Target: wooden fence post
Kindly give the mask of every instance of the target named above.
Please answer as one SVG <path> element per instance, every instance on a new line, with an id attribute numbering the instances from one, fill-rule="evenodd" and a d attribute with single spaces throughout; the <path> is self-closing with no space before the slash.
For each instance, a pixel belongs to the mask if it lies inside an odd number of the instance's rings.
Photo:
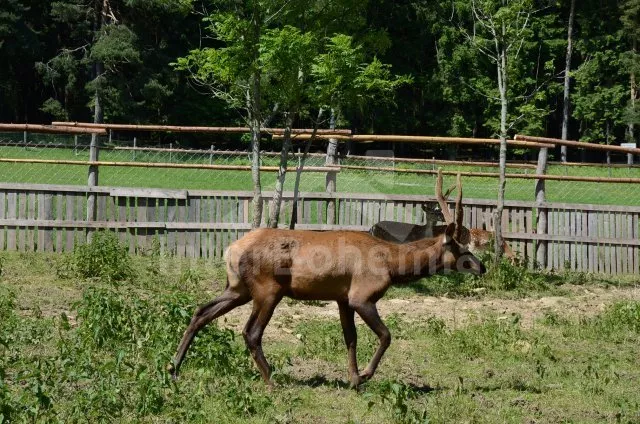
<path id="1" fill-rule="evenodd" d="M 99 160 L 99 140 L 97 134 L 92 134 L 90 149 L 88 180 L 89 192 L 87 200 L 87 210 L 86 221 L 95 221 L 96 217 L 97 198 L 95 193 L 91 192 L 91 188 L 98 185 L 98 175 L 99 173 L 98 166 L 91 164 Z M 87 236 L 87 241 L 89 242 L 91 238 L 91 231 L 88 231 Z"/>
<path id="2" fill-rule="evenodd" d="M 336 200 L 333 196 L 327 200 L 327 212 L 326 225 L 335 225 L 336 205 Z M 326 175 L 326 192 L 332 195 L 335 194 L 336 189 L 337 173 L 336 171 L 328 171 Z M 327 156 L 325 164 L 327 166 L 332 166 L 337 164 L 336 150 L 326 152 Z M 330 146 L 332 141 L 330 140 Z"/>
<path id="3" fill-rule="evenodd" d="M 535 187 L 536 211 L 537 212 L 536 233 L 539 234 L 546 234 L 547 230 L 547 209 L 541 206 L 545 201 L 545 179 L 537 179 Z M 544 269 L 546 265 L 547 251 L 547 242 L 543 240 L 537 240 L 535 260 L 537 264 L 540 268 Z M 536 172 L 539 175 L 547 174 L 546 173 L 548 154 L 548 148 L 541 148 L 539 152 L 538 161 Z"/>

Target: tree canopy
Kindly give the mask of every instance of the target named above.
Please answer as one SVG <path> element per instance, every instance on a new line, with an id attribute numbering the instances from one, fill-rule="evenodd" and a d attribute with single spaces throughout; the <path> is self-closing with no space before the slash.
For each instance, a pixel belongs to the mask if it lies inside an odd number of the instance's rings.
<path id="1" fill-rule="evenodd" d="M 0 121 L 46 123 L 53 119 L 92 120 L 94 98 L 100 94 L 106 122 L 220 125 L 243 123 L 237 108 L 246 100 L 241 88 L 249 82 L 252 70 L 261 66 L 261 110 L 266 116 L 276 103 L 282 111 L 297 107 L 296 126 L 310 123 L 309 106 L 339 109 L 341 125 L 363 132 L 470 136 L 496 136 L 500 131 L 500 105 L 495 62 L 483 52 L 493 40 L 474 14 L 482 6 L 511 25 L 519 41 L 511 47 L 508 69 L 509 133 L 524 132 L 534 135 L 559 136 L 562 118 L 562 84 L 570 1 L 517 0 L 532 12 L 526 17 L 501 1 L 347 0 L 289 2 L 274 0 L 112 0 L 39 2 L 34 0 L 6 0 L 0 8 Z M 610 144 L 634 138 L 633 125 L 637 122 L 635 76 L 638 67 L 637 40 L 640 33 L 640 6 L 637 0 L 586 0 L 576 4 L 569 138 Z M 261 24 L 260 42 L 250 37 L 252 12 L 259 9 Z M 281 113 L 273 124 L 282 125 L 284 117 Z M 516 23 L 525 18 L 530 20 L 525 27 Z M 101 72 L 96 72 L 96 63 L 105 64 Z"/>

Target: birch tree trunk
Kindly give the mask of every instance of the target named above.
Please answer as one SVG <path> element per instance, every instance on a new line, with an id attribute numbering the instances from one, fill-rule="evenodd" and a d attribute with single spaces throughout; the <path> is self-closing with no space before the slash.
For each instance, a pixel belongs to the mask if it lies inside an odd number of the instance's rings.
<path id="1" fill-rule="evenodd" d="M 253 196 L 252 203 L 253 215 L 252 228 L 259 228 L 261 223 L 262 215 L 261 183 L 260 168 L 260 139 L 261 135 L 260 130 L 260 118 L 257 116 L 258 112 L 255 108 L 250 107 L 250 122 L 251 138 L 252 160 L 251 168 L 253 188 Z M 253 84 L 251 96 L 255 102 L 255 96 L 259 96 L 259 90 L 255 88 L 256 83 L 254 80 Z"/>
<path id="2" fill-rule="evenodd" d="M 500 135 L 499 166 L 499 181 L 497 205 L 494 217 L 495 245 L 495 249 L 496 261 L 499 261 L 504 252 L 503 245 L 504 240 L 502 232 L 502 218 L 504 206 L 506 179 L 507 129 L 507 113 L 508 109 L 507 90 L 507 54 L 504 44 L 498 48 L 499 54 L 499 60 L 497 61 L 498 81 L 498 86 L 500 94 L 501 104 Z M 505 30 L 504 23 L 502 27 L 503 35 Z"/>
<path id="3" fill-rule="evenodd" d="M 319 123 L 323 114 L 323 110 L 321 108 L 318 113 L 317 119 L 314 123 L 312 134 L 305 144 L 305 149 L 299 165 L 296 171 L 296 177 L 294 185 L 294 195 L 292 207 L 292 214 L 289 229 L 294 230 L 297 222 L 297 206 L 299 194 L 299 187 L 301 176 L 304 166 L 307 157 L 312 143 L 315 139 Z"/>
<path id="4" fill-rule="evenodd" d="M 290 112 L 286 114 L 285 123 L 285 129 L 283 137 L 283 143 L 281 151 L 278 175 L 269 213 L 269 227 L 273 228 L 277 228 L 282 200 L 282 195 L 287 169 L 287 162 L 289 153 L 291 146 L 291 129 L 293 121 L 293 113 Z"/>
<path id="5" fill-rule="evenodd" d="M 259 55 L 259 49 L 261 17 L 257 7 L 253 9 L 252 23 L 254 45 L 252 55 L 254 62 L 254 68 L 250 83 L 247 101 L 247 106 L 249 113 L 249 123 L 251 134 L 252 162 L 251 169 L 254 192 L 252 202 L 253 215 L 252 228 L 256 228 L 260 227 L 262 218 L 262 200 L 260 170 L 260 149 L 261 127 L 261 118 L 260 114 L 261 106 L 261 91 L 260 87 L 261 79 L 260 71 L 257 63 Z"/>
<path id="6" fill-rule="evenodd" d="M 325 163 L 328 167 L 336 164 L 336 160 L 338 141 L 339 140 L 331 138 L 329 141 Z M 335 193 L 337 176 L 336 172 L 328 171 L 326 175 L 326 193 Z M 336 204 L 334 199 L 329 199 L 327 205 L 327 224 L 331 225 L 335 223 Z M 336 114 L 334 109 L 331 109 L 329 128 L 334 131 L 336 127 Z"/>
<path id="7" fill-rule="evenodd" d="M 573 24 L 575 12 L 575 0 L 571 0 L 568 27 L 567 47 L 565 67 L 564 82 L 563 109 L 563 113 L 562 132 L 561 136 L 562 140 L 568 140 L 568 135 L 569 109 L 570 103 L 570 79 L 572 50 L 572 42 Z M 561 162 L 567 162 L 567 146 L 561 146 Z"/>

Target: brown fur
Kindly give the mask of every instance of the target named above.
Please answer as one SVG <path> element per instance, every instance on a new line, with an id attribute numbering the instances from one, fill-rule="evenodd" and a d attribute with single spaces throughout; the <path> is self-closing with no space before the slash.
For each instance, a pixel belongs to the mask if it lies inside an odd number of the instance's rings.
<path id="1" fill-rule="evenodd" d="M 171 368 L 175 375 L 195 334 L 210 321 L 236 307 L 253 299 L 253 311 L 243 333 L 248 347 L 266 383 L 271 384 L 269 366 L 262 352 L 261 341 L 263 332 L 278 302 L 285 296 L 296 299 L 335 300 L 339 306 L 345 341 L 348 347 L 350 380 L 354 386 L 371 377 L 390 342 L 390 334 L 378 315 L 375 304 L 384 294 L 391 284 L 415 280 L 447 269 L 482 274 L 486 269 L 473 255 L 458 245 L 452 238 L 456 226 L 452 224 L 438 237 L 405 244 L 396 244 L 375 238 L 366 233 L 343 231 L 320 232 L 272 229 L 256 229 L 232 244 L 225 253 L 228 281 L 228 287 L 220 297 L 198 309 L 184 335 Z M 352 320 L 356 311 L 380 339 L 380 346 L 366 369 L 360 375 L 355 358 L 355 325 Z"/>

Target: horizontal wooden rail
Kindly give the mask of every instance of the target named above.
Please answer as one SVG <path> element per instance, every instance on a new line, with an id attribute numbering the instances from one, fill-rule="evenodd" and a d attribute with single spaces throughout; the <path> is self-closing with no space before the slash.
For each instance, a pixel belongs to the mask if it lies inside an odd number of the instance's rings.
<path id="1" fill-rule="evenodd" d="M 349 155 L 341 157 L 339 159 L 375 160 L 391 161 L 401 163 L 413 163 L 426 164 L 460 166 L 477 167 L 499 167 L 499 162 L 477 161 L 463 161 L 434 159 L 412 158 L 368 156 Z M 507 162 L 507 168 L 531 169 L 535 169 L 538 167 L 533 164 Z"/>
<path id="2" fill-rule="evenodd" d="M 120 162 L 98 161 L 49 160 L 40 159 L 0 158 L 0 162 L 9 163 L 19 163 L 42 164 L 56 165 L 95 166 L 118 167 L 160 168 L 175 169 L 200 169 L 223 170 L 232 170 L 247 171 L 253 168 L 248 165 L 221 165 L 193 164 L 138 162 Z M 305 166 L 302 172 L 340 172 L 336 166 L 322 167 Z M 272 166 L 261 166 L 259 170 L 267 172 L 277 172 L 280 167 Z M 291 168 L 291 171 L 297 171 L 297 168 Z"/>
<path id="3" fill-rule="evenodd" d="M 153 189 L 149 188 L 96 186 L 90 187 L 83 185 L 57 185 L 22 183 L 10 183 L 0 182 L 0 190 L 20 192 L 48 192 L 55 193 L 59 192 L 70 193 L 105 193 L 112 196 L 127 197 L 140 197 L 181 199 L 193 197 L 227 197 L 241 199 L 253 199 L 253 191 L 202 190 Z M 374 201 L 379 200 L 388 201 L 429 202 L 437 201 L 433 195 L 415 195 L 368 193 L 352 193 L 302 192 L 298 195 L 301 200 L 308 199 L 326 200 L 331 199 L 343 199 L 347 198 L 351 200 Z M 572 210 L 640 213 L 640 206 L 625 206 L 551 202 L 546 202 L 538 204 L 534 201 L 505 200 L 505 207 L 528 208 L 542 208 L 548 210 Z M 464 198 L 464 205 L 495 206 L 495 199 L 484 199 Z M 262 191 L 262 198 L 266 200 L 272 199 L 274 193 L 270 191 Z M 293 192 L 287 191 L 282 193 L 283 200 L 293 200 Z"/>
<path id="4" fill-rule="evenodd" d="M 608 183 L 640 184 L 640 178 L 604 177 L 565 176 L 559 175 L 523 174 L 506 174 L 506 178 L 523 179 L 536 179 L 565 181 Z M 432 175 L 437 174 L 438 170 L 410 169 L 383 167 L 358 166 L 354 165 L 334 165 L 337 167 L 343 169 L 364 170 L 390 172 L 405 173 L 428 174 Z M 455 175 L 459 174 L 463 176 L 478 177 L 499 178 L 499 173 L 460 171 L 443 171 L 443 175 Z"/>
<path id="5" fill-rule="evenodd" d="M 0 132 L 5 132 L 26 131 L 34 133 L 75 134 L 92 134 L 105 135 L 107 134 L 106 130 L 97 128 L 74 128 L 60 127 L 48 125 L 26 124 L 14 124 L 0 123 Z"/>
<path id="6" fill-rule="evenodd" d="M 419 136 L 397 135 L 340 135 L 334 136 L 319 134 L 315 138 L 320 140 L 333 139 L 363 143 L 376 142 L 390 142 L 394 143 L 398 142 L 421 143 L 448 144 L 496 145 L 500 144 L 500 139 L 482 138 L 444 137 L 432 136 Z M 508 146 L 514 146 L 526 148 L 550 148 L 555 147 L 551 144 L 536 142 L 531 142 L 519 140 L 507 140 Z M 299 134 L 291 138 L 294 140 L 302 141 L 311 138 L 311 134 Z M 275 139 L 283 138 L 283 135 L 274 135 Z"/>
<path id="7" fill-rule="evenodd" d="M 198 126 L 181 126 L 159 125 L 116 124 L 104 124 L 76 122 L 53 121 L 52 126 L 84 128 L 96 128 L 123 131 L 138 131 L 161 132 L 203 133 L 226 133 L 243 134 L 252 131 L 247 127 L 220 127 Z M 318 129 L 317 134 L 328 134 L 347 135 L 351 134 L 351 130 L 338 129 L 334 130 L 324 129 Z M 262 133 L 280 134 L 284 133 L 284 128 L 261 128 Z M 312 134 L 314 129 L 291 129 L 292 134 Z"/>
<path id="8" fill-rule="evenodd" d="M 516 135 L 514 139 L 518 140 L 543 143 L 547 143 L 555 145 L 567 146 L 585 149 L 616 152 L 640 155 L 640 148 L 629 148 L 620 146 L 606 145 L 600 144 L 558 139 L 554 138 L 540 137 L 521 135 Z"/>
<path id="9" fill-rule="evenodd" d="M 610 245 L 640 246 L 640 240 L 634 239 L 603 238 L 597 237 L 574 236 L 562 235 L 539 234 L 533 233 L 513 233 L 505 232 L 505 238 L 515 240 L 540 240 L 562 242 L 575 242 L 587 244 Z"/>

